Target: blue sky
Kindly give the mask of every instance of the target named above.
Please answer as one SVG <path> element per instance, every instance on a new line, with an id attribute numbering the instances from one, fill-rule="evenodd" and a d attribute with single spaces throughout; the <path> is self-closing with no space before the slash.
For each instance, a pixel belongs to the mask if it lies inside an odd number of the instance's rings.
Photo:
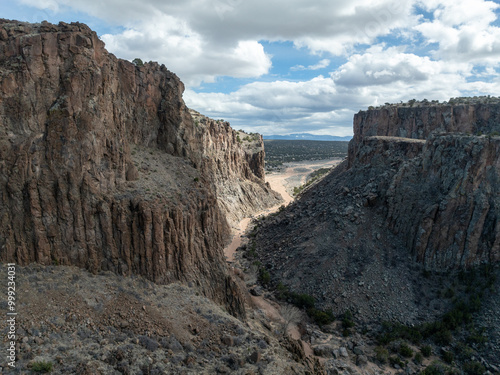
<path id="1" fill-rule="evenodd" d="M 240 0 L 95 0 L 2 0 L 1 17 L 31 22 L 46 20 L 52 23 L 77 21 L 87 23 L 106 44 L 107 49 L 118 57 L 130 60 L 138 57 L 145 61 L 158 61 L 177 74 L 186 85 L 184 97 L 187 105 L 210 117 L 227 119 L 235 128 L 265 134 L 315 133 L 313 134 L 352 135 L 352 118 L 355 113 L 369 106 L 412 99 L 447 100 L 451 97 L 470 95 L 500 95 L 500 5 L 498 1 L 469 0 L 255 0 L 251 2 Z"/>

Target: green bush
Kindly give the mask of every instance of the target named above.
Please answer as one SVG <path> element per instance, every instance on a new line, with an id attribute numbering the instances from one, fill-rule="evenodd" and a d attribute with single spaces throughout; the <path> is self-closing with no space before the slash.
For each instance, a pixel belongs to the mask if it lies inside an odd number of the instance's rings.
<path id="1" fill-rule="evenodd" d="M 438 331 L 434 336 L 434 340 L 437 344 L 445 346 L 450 344 L 452 340 L 452 335 L 450 331 L 446 329 L 445 329 Z"/>
<path id="2" fill-rule="evenodd" d="M 419 344 L 422 339 L 422 334 L 420 331 L 421 327 L 409 327 L 405 325 L 399 323 L 387 322 L 382 322 L 382 331 L 377 338 L 379 343 L 385 345 L 395 340 L 401 339 L 409 341 L 415 344 Z"/>
<path id="3" fill-rule="evenodd" d="M 405 367 L 405 363 L 397 356 L 392 356 L 388 358 L 391 365 L 393 365 L 393 366 L 397 364 L 398 365 L 402 368 Z"/>
<path id="4" fill-rule="evenodd" d="M 448 351 L 444 351 L 442 357 L 445 362 L 449 364 L 451 364 L 453 362 L 454 358 L 454 356 L 452 352 Z"/>
<path id="5" fill-rule="evenodd" d="M 424 345 L 420 350 L 423 356 L 425 357 L 429 357 L 432 353 L 432 349 L 430 345 Z"/>
<path id="6" fill-rule="evenodd" d="M 282 300 L 286 300 L 288 298 L 289 294 L 288 288 L 283 284 L 284 283 L 279 282 L 276 288 L 277 294 L 278 299 Z"/>
<path id="7" fill-rule="evenodd" d="M 293 304 L 300 308 L 304 308 L 308 309 L 310 308 L 314 308 L 315 304 L 315 301 L 313 296 L 303 293 L 304 294 L 292 293 L 290 295 Z"/>
<path id="8" fill-rule="evenodd" d="M 406 358 L 411 358 L 413 355 L 413 350 L 405 343 L 401 343 L 399 347 L 399 354 Z"/>
<path id="9" fill-rule="evenodd" d="M 52 362 L 46 361 L 37 361 L 39 362 L 34 362 L 31 367 L 31 370 L 35 372 L 44 373 L 52 372 L 53 366 Z"/>
<path id="10" fill-rule="evenodd" d="M 486 371 L 485 367 L 479 362 L 475 361 L 470 361 L 472 362 L 468 362 L 463 365 L 463 371 L 468 375 L 481 375 L 485 373 Z"/>
<path id="11" fill-rule="evenodd" d="M 143 61 L 139 58 L 136 58 L 131 62 L 135 65 L 139 67 L 145 66 L 144 65 Z"/>
<path id="12" fill-rule="evenodd" d="M 342 322 L 342 326 L 344 329 L 348 329 L 354 327 L 355 323 L 354 324 L 352 313 L 349 311 L 351 310 L 346 310 L 346 311 L 343 315 Z"/>
<path id="13" fill-rule="evenodd" d="M 335 319 L 333 314 L 331 310 L 325 311 L 312 307 L 307 310 L 308 315 L 314 320 L 314 322 L 320 326 L 325 325 L 332 323 Z"/>
<path id="14" fill-rule="evenodd" d="M 261 268 L 260 270 L 259 279 L 262 284 L 266 285 L 270 283 L 271 279 L 270 273 L 264 268 Z"/>
<path id="15" fill-rule="evenodd" d="M 414 358 L 414 362 L 418 364 L 421 364 L 423 361 L 423 355 L 420 353 L 416 353 Z"/>
<path id="16" fill-rule="evenodd" d="M 486 343 L 488 339 L 487 337 L 483 335 L 484 329 L 480 331 L 479 331 L 476 329 L 472 329 L 470 332 L 470 334 L 467 339 L 467 342 L 470 343 L 478 344 L 482 344 Z"/>
<path id="17" fill-rule="evenodd" d="M 445 375 L 446 373 L 446 367 L 442 364 L 438 362 L 432 364 L 423 370 L 420 374 L 423 375 Z"/>
<path id="18" fill-rule="evenodd" d="M 388 350 L 385 348 L 381 346 L 377 346 L 375 349 L 376 356 L 376 360 L 383 364 L 387 363 L 388 362 L 389 354 Z"/>

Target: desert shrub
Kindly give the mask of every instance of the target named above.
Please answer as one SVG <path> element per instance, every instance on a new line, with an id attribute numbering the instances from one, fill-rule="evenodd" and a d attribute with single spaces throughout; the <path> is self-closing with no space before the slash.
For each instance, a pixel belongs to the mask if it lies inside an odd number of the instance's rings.
<path id="1" fill-rule="evenodd" d="M 456 353 L 458 358 L 463 361 L 464 360 L 469 360 L 474 354 L 474 350 L 470 347 L 464 343 L 460 342 L 459 342 L 456 347 L 455 353 Z"/>
<path id="2" fill-rule="evenodd" d="M 352 313 L 349 311 L 351 310 L 345 310 L 347 311 L 343 314 L 342 321 L 342 325 L 344 329 L 348 329 L 354 327 L 355 323 L 354 324 Z"/>
<path id="3" fill-rule="evenodd" d="M 443 359 L 446 363 L 451 364 L 453 362 L 454 358 L 453 352 L 445 351 L 442 356 Z"/>
<path id="4" fill-rule="evenodd" d="M 310 308 L 314 308 L 315 304 L 315 301 L 313 296 L 303 293 L 302 294 L 296 293 L 290 293 L 290 296 L 293 304 L 300 308 L 304 308 L 308 309 Z"/>
<path id="5" fill-rule="evenodd" d="M 139 67 L 141 67 L 145 64 L 143 62 L 140 58 L 136 58 L 131 62 L 135 65 Z"/>
<path id="6" fill-rule="evenodd" d="M 395 340 L 400 339 L 409 341 L 415 344 L 419 344 L 422 339 L 422 334 L 420 331 L 420 327 L 409 327 L 405 325 L 399 323 L 387 322 L 382 322 L 382 331 L 377 338 L 379 343 L 385 345 Z"/>
<path id="7" fill-rule="evenodd" d="M 388 358 L 391 365 L 398 365 L 402 368 L 405 367 L 405 363 L 397 356 L 392 356 Z"/>
<path id="8" fill-rule="evenodd" d="M 413 350 L 405 343 L 401 343 L 399 347 L 399 355 L 400 353 L 403 357 L 410 358 L 413 356 Z"/>
<path id="9" fill-rule="evenodd" d="M 32 371 L 42 373 L 47 373 L 52 371 L 53 367 L 53 363 L 48 361 L 37 361 L 32 364 L 31 369 Z"/>
<path id="10" fill-rule="evenodd" d="M 423 355 L 419 352 L 420 353 L 416 353 L 414 357 L 414 362 L 418 364 L 421 364 L 423 361 Z"/>
<path id="11" fill-rule="evenodd" d="M 309 308 L 307 311 L 308 315 L 314 320 L 314 322 L 320 326 L 325 325 L 332 323 L 335 319 L 333 313 L 329 310 L 325 311 L 312 307 L 314 308 Z"/>
<path id="12" fill-rule="evenodd" d="M 424 345 L 420 350 L 423 356 L 425 357 L 429 357 L 432 353 L 432 349 L 430 345 Z"/>
<path id="13" fill-rule="evenodd" d="M 487 342 L 488 338 L 484 335 L 483 336 L 484 329 L 480 330 L 480 331 L 476 329 L 472 329 L 470 332 L 470 334 L 467 338 L 467 342 L 469 343 L 478 344 L 483 344 Z"/>
<path id="14" fill-rule="evenodd" d="M 475 361 L 471 361 L 464 364 L 463 365 L 463 371 L 468 375 L 481 375 L 485 373 L 486 371 L 485 367 L 479 362 Z"/>
<path id="15" fill-rule="evenodd" d="M 266 269 L 262 267 L 260 270 L 259 277 L 260 282 L 265 285 L 269 284 L 271 280 L 271 278 L 270 274 Z"/>
<path id="16" fill-rule="evenodd" d="M 437 332 L 434 336 L 434 340 L 437 344 L 445 346 L 450 344 L 452 340 L 452 335 L 450 331 L 446 329 L 442 329 Z"/>
<path id="17" fill-rule="evenodd" d="M 287 299 L 289 294 L 288 288 L 281 282 L 280 281 L 276 287 L 277 295 L 278 299 L 283 300 Z"/>
<path id="18" fill-rule="evenodd" d="M 446 367 L 442 364 L 438 362 L 435 362 L 423 370 L 420 374 L 423 375 L 445 375 L 446 373 Z"/>
<path id="19" fill-rule="evenodd" d="M 388 362 L 389 354 L 388 350 L 385 347 L 381 346 L 377 346 L 375 349 L 376 356 L 376 360 L 383 364 L 387 363 Z"/>

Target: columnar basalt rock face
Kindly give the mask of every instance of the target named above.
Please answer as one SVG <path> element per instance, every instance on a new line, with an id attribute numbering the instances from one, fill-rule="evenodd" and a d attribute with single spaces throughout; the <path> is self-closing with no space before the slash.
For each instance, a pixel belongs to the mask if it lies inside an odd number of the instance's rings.
<path id="1" fill-rule="evenodd" d="M 452 267 L 467 267 L 481 263 L 492 263 L 500 261 L 500 137 L 477 137 L 448 134 L 431 137 L 427 142 L 420 157 L 414 158 L 404 165 L 395 175 L 387 192 L 388 220 L 389 228 L 404 236 L 407 246 L 426 267 L 440 270 Z"/>
<path id="2" fill-rule="evenodd" d="M 455 106 L 439 105 L 412 108 L 390 107 L 377 110 L 362 111 L 354 117 L 354 136 L 349 146 L 349 167 L 354 168 L 363 165 L 391 170 L 390 179 L 377 194 L 379 203 L 386 207 L 388 227 L 404 239 L 407 246 L 417 259 L 431 269 L 443 269 L 470 266 L 500 260 L 500 206 L 499 195 L 500 159 L 498 155 L 500 124 L 500 104 L 476 104 Z"/>
<path id="3" fill-rule="evenodd" d="M 265 183 L 264 160 L 265 155 L 262 136 L 258 134 L 248 134 L 241 131 L 236 131 L 231 128 L 228 122 L 208 118 L 193 110 L 190 110 L 196 127 L 201 130 L 203 147 L 202 157 L 205 171 L 212 176 L 214 183 L 214 189 L 218 198 L 219 206 L 228 219 L 231 225 L 236 225 L 242 218 L 250 216 L 254 213 L 279 203 L 282 198 Z"/>
<path id="4" fill-rule="evenodd" d="M 229 126 L 205 128 L 196 126 L 182 99 L 183 85 L 176 75 L 156 63 L 146 63 L 142 67 L 116 58 L 105 50 L 103 42 L 85 25 L 78 23 L 53 25 L 48 23 L 32 24 L 0 19 L 0 260 L 5 262 L 77 265 L 93 271 L 108 270 L 121 274 L 141 274 L 161 284 L 176 280 L 194 282 L 208 296 L 228 306 L 234 314 L 243 314 L 242 298 L 228 274 L 222 250 L 229 237 L 229 227 L 224 213 L 219 206 L 217 187 L 221 184 L 237 185 L 237 180 L 260 191 L 266 188 L 259 170 L 264 166 L 256 166 L 246 161 L 251 155 L 240 147 Z M 265 206 L 275 198 L 269 190 L 267 203 L 255 195 L 247 198 L 256 207 Z M 239 205 L 232 208 L 236 211 L 241 210 Z M 230 166 L 231 174 L 224 172 Z"/>

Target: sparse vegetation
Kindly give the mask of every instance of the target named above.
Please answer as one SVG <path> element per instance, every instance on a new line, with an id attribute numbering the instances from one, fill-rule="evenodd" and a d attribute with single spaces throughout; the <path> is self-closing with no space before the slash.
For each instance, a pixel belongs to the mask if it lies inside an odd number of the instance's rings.
<path id="1" fill-rule="evenodd" d="M 313 184 L 319 180 L 332 169 L 328 168 L 321 168 L 311 173 L 308 177 L 309 178 L 307 182 L 299 187 L 294 187 L 293 195 L 296 196 L 302 192 L 305 189 Z"/>
<path id="2" fill-rule="evenodd" d="M 486 371 L 485 367 L 480 362 L 474 361 L 470 361 L 472 362 L 468 362 L 463 365 L 463 371 L 468 375 L 481 375 L 485 373 Z"/>
<path id="3" fill-rule="evenodd" d="M 305 293 L 297 293 L 289 291 L 287 287 L 280 282 L 276 287 L 277 297 L 282 300 L 286 301 L 301 309 L 305 310 L 308 316 L 317 324 L 321 326 L 329 324 L 335 320 L 333 313 L 329 310 L 322 310 L 315 307 L 315 301 L 314 297 Z"/>
<path id="4" fill-rule="evenodd" d="M 389 358 L 389 353 L 387 349 L 385 347 L 381 346 L 378 346 L 375 348 L 376 360 L 383 364 L 387 363 Z"/>
<path id="5" fill-rule="evenodd" d="M 446 101 L 440 103 L 439 100 L 429 100 L 424 98 L 423 100 L 419 101 L 415 99 L 412 99 L 407 102 L 393 103 L 383 103 L 385 104 L 377 107 L 371 106 L 368 107 L 368 110 L 378 110 L 386 108 L 401 107 L 414 107 L 439 106 L 454 105 L 452 106 L 464 105 L 487 104 L 494 104 L 500 102 L 500 97 L 486 96 L 462 97 L 450 98 L 447 103 Z"/>
<path id="6" fill-rule="evenodd" d="M 280 169 L 284 163 L 312 160 L 317 160 L 337 158 L 344 158 L 347 156 L 348 142 L 340 141 L 320 141 L 298 140 L 264 140 L 266 155 L 265 160 L 266 170 L 268 171 Z"/>
<path id="7" fill-rule="evenodd" d="M 42 373 L 48 373 L 52 371 L 53 367 L 53 363 L 49 361 L 37 361 L 32 364 L 31 369 L 33 372 Z"/>
<path id="8" fill-rule="evenodd" d="M 430 345 L 424 345 L 420 350 L 423 356 L 425 357 L 429 357 L 432 353 L 432 349 Z"/>
<path id="9" fill-rule="evenodd" d="M 143 61 L 139 58 L 135 58 L 132 62 L 135 66 L 140 67 L 144 66 L 144 65 Z"/>
<path id="10" fill-rule="evenodd" d="M 404 343 L 401 343 L 399 349 L 399 354 L 404 357 L 406 358 L 410 358 L 413 357 L 413 351 L 408 344 Z"/>

